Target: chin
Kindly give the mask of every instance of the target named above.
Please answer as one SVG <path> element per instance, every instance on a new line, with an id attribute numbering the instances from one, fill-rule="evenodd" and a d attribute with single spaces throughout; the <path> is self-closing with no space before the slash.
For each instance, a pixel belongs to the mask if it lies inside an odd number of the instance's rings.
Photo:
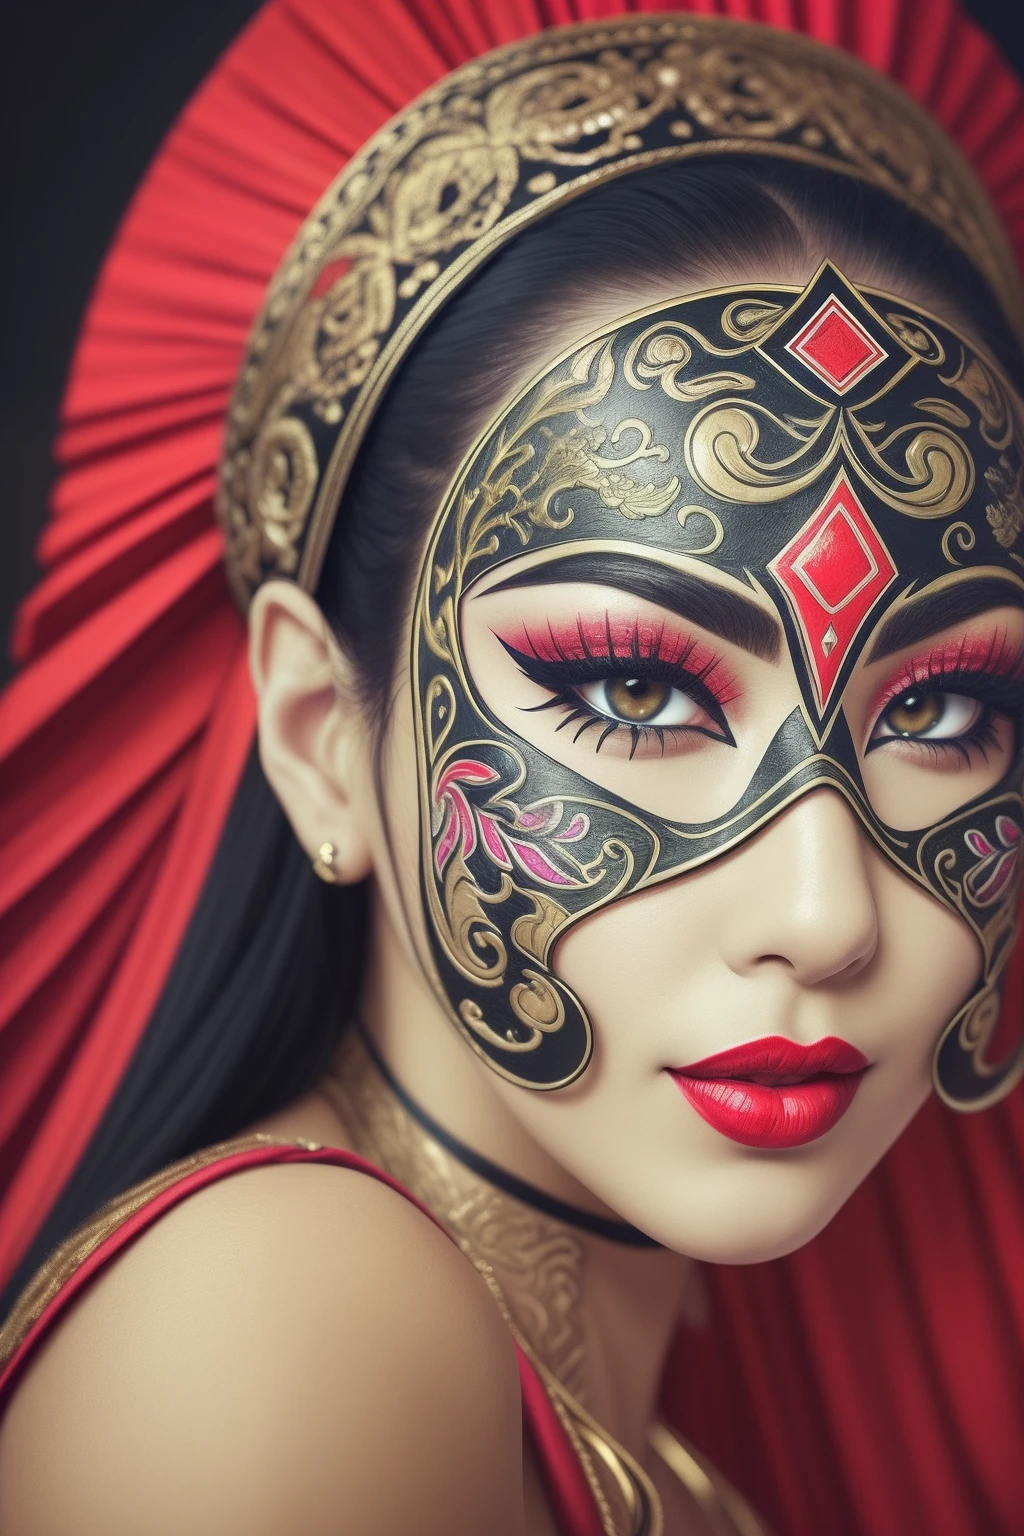
<path id="1" fill-rule="evenodd" d="M 766 1166 L 763 1162 L 758 1169 L 736 1170 L 731 1176 L 709 1175 L 700 1181 L 701 1191 L 689 1190 L 683 1203 L 665 1198 L 658 1208 L 624 1213 L 627 1218 L 672 1251 L 709 1263 L 739 1265 L 760 1263 L 788 1255 L 816 1237 L 844 1205 L 859 1181 L 829 1179 L 821 1168 Z"/>

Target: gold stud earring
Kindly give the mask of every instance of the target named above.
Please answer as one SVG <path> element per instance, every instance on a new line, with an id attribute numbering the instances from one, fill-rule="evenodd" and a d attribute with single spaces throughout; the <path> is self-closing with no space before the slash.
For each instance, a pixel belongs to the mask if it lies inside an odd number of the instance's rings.
<path id="1" fill-rule="evenodd" d="M 328 840 L 320 845 L 317 855 L 312 862 L 313 871 L 323 881 L 330 884 L 338 883 L 338 875 L 334 867 L 334 863 L 338 851 L 333 843 Z"/>

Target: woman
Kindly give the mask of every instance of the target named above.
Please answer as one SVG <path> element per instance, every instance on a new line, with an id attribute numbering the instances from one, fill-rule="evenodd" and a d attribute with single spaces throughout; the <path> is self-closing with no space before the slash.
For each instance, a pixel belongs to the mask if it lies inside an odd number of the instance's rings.
<path id="1" fill-rule="evenodd" d="M 317 206 L 269 291 L 232 398 L 218 500 L 233 591 L 248 613 L 263 772 L 328 893 L 301 879 L 253 767 L 221 849 L 225 900 L 212 877 L 176 969 L 192 999 L 166 989 L 119 1093 L 53 1218 L 61 1236 L 107 1196 L 153 1173 L 50 1257 L 12 1313 L 0 1469 L 9 1530 L 757 1530 L 741 1498 L 655 1420 L 658 1383 L 678 1317 L 699 1309 L 691 1260 L 747 1264 L 792 1251 L 822 1228 L 936 1087 L 953 1108 L 982 1109 L 1012 1089 L 1022 1060 L 992 1040 L 1016 926 L 1021 809 L 1020 291 L 1012 258 L 976 184 L 917 110 L 841 56 L 762 30 L 668 15 L 553 31 L 466 68 L 384 130 Z M 253 955 L 252 921 L 265 893 L 276 907 Z M 139 682 L 152 694 L 161 664 L 155 639 Z M 363 948 L 363 975 L 330 995 Z M 369 878 L 365 910 L 342 894 Z"/>

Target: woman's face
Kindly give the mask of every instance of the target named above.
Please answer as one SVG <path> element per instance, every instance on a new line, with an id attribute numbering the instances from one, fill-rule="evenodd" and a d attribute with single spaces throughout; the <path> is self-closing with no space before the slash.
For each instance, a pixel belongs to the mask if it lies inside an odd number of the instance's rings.
<path id="1" fill-rule="evenodd" d="M 449 490 L 425 562 L 413 649 L 420 788 L 421 873 L 434 973 L 469 1041 L 499 1069 L 498 1093 L 539 1143 L 606 1204 L 667 1245 L 704 1258 L 747 1260 L 786 1251 L 817 1232 L 885 1151 L 928 1094 L 934 1047 L 958 1010 L 990 976 L 1021 832 L 1016 727 L 1024 702 L 1024 593 L 985 501 L 1009 473 L 1013 414 L 1002 386 L 954 333 L 855 287 L 826 261 L 803 290 L 717 289 L 635 315 L 574 346 L 519 397 L 473 451 Z"/>
<path id="2" fill-rule="evenodd" d="M 996 485 L 1002 468 L 984 474 L 1011 409 L 969 369 L 960 393 L 928 324 L 892 331 L 835 269 L 822 269 L 800 296 L 744 307 L 731 289 L 643 317 L 559 361 L 464 468 L 434 532 L 409 633 L 413 668 L 400 671 L 380 772 L 363 775 L 385 814 L 374 844 L 383 926 L 396 942 L 375 945 L 377 995 L 415 952 L 420 1003 L 407 993 L 389 1037 L 433 1038 L 436 1084 L 471 1070 L 507 1129 L 484 1150 L 544 1183 L 545 1157 L 611 1210 L 671 1248 L 709 1261 L 754 1262 L 795 1249 L 825 1225 L 928 1097 L 934 1050 L 950 1020 L 990 974 L 992 946 L 1005 940 L 1020 830 L 1017 723 L 1024 712 L 1024 584 L 1009 567 L 998 524 L 968 507 L 969 485 Z M 848 310 L 877 342 L 874 381 L 834 401 L 796 372 L 771 313 L 795 330 L 823 299 Z M 331 795 L 309 816 L 311 776 L 274 777 L 274 725 L 264 732 L 265 762 L 308 847 L 331 835 Z M 575 1081 L 556 1064 L 537 1092 L 512 1081 L 566 1039 L 571 1008 L 593 1028 L 593 1055 Z M 308 741 L 328 741 L 307 705 L 292 714 Z M 478 1117 L 451 1126 L 477 1143 L 495 1127 Z M 797 489 L 760 494 L 772 471 Z M 475 1049 L 459 1058 L 452 1014 Z M 728 496 L 745 472 L 756 494 Z"/>
<path id="3" fill-rule="evenodd" d="M 612 904 L 574 924 L 556 946 L 553 967 L 585 1003 L 595 1030 L 594 1058 L 579 1083 L 547 1095 L 498 1084 L 507 1105 L 549 1151 L 613 1209 L 670 1247 L 710 1260 L 749 1262 L 791 1250 L 822 1227 L 891 1144 L 929 1093 L 932 1052 L 941 1030 L 979 980 L 981 951 L 965 922 L 897 869 L 869 840 L 845 799 L 821 787 L 799 800 L 751 839 L 700 869 Z M 512 567 L 468 590 L 461 612 L 465 656 L 480 696 L 501 721 L 555 759 L 646 810 L 687 823 L 708 821 L 736 803 L 776 732 L 800 700 L 788 646 L 761 655 L 608 581 L 504 587 Z M 1005 606 L 857 666 L 841 702 L 872 804 L 888 824 L 909 829 L 937 821 L 1000 781 L 1013 758 L 1024 658 L 1024 613 Z M 682 558 L 678 570 L 758 603 L 770 625 L 778 623 L 767 600 Z M 817 1060 L 786 1051 L 782 1041 L 821 1049 Z M 742 1055 L 704 1069 L 698 1065 L 740 1048 Z"/>

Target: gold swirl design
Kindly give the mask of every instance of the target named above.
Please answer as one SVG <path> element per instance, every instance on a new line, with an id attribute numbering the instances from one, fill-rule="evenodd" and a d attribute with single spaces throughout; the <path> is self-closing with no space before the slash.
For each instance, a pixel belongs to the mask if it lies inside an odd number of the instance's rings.
<path id="1" fill-rule="evenodd" d="M 681 375 L 693 359 L 693 344 L 697 343 L 703 352 L 718 357 L 731 357 L 746 350 L 746 346 L 722 349 L 693 327 L 677 320 L 660 320 L 640 334 L 631 344 L 624 358 L 622 368 L 624 379 L 635 389 L 648 390 L 656 381 L 668 397 L 683 402 L 694 402 L 725 390 L 747 390 L 755 387 L 755 381 L 747 375 L 738 372 L 723 370 L 684 380 Z"/>
<path id="2" fill-rule="evenodd" d="M 1001 454 L 997 463 L 986 470 L 984 477 L 992 498 L 986 505 L 986 518 L 996 540 L 1004 549 L 1011 550 L 1024 528 L 1024 467 L 1019 462 L 1015 465 L 1006 454 Z"/>
<path id="3" fill-rule="evenodd" d="M 991 902 L 977 902 L 971 871 L 963 878 L 957 878 L 958 861 L 954 849 L 946 845 L 929 856 L 933 874 L 932 887 L 943 892 L 948 902 L 961 916 L 975 934 L 981 946 L 984 958 L 983 979 L 985 988 L 995 988 L 1012 948 L 1012 942 L 1018 928 L 1018 906 L 1024 867 L 1019 865 L 1007 889 L 1001 892 L 995 910 L 979 922 L 978 911 L 982 905 L 991 907 Z M 951 827 L 963 831 L 961 814 L 957 812 L 949 821 L 930 831 L 928 842 L 932 845 Z M 1006 802 L 998 800 L 974 806 L 973 814 L 979 815 L 990 809 L 1002 810 Z M 1013 804 L 1014 819 L 1022 814 L 1019 795 Z M 978 993 L 968 1003 L 972 1003 L 982 994 Z M 994 844 L 1001 841 L 996 833 Z"/>
<path id="4" fill-rule="evenodd" d="M 396 290 L 394 267 L 386 258 L 387 248 L 379 239 L 365 237 L 344 242 L 326 276 L 337 273 L 323 295 L 305 308 L 295 336 L 295 359 L 290 394 L 311 400 L 314 413 L 327 423 L 338 424 L 342 415 L 341 400 L 364 382 L 379 353 L 381 338 L 391 324 L 395 312 Z"/>
<path id="5" fill-rule="evenodd" d="M 496 553 L 501 532 L 512 529 L 523 546 L 528 544 L 532 528 L 560 529 L 569 525 L 576 514 L 570 505 L 557 517 L 551 506 L 561 491 L 588 488 L 596 490 L 606 505 L 618 507 L 629 518 L 661 515 L 679 491 L 677 480 L 669 498 L 667 486 L 656 489 L 621 474 L 622 466 L 643 457 L 666 458 L 667 450 L 654 444 L 650 427 L 630 418 L 614 428 L 610 440 L 614 446 L 628 427 L 640 431 L 639 447 L 631 454 L 601 459 L 597 452 L 608 439 L 604 428 L 587 423 L 586 410 L 603 403 L 616 377 L 611 340 L 602 338 L 576 351 L 564 367 L 540 383 L 527 410 L 493 441 L 480 481 L 471 491 L 461 490 L 456 509 L 455 565 L 445 572 L 435 567 L 434 586 L 438 592 L 450 582 L 461 593 L 469 566 Z M 575 424 L 560 433 L 546 424 L 561 415 L 577 417 Z M 531 437 L 540 428 L 547 445 L 539 464 Z"/>
<path id="6" fill-rule="evenodd" d="M 470 134 L 440 134 L 418 148 L 408 159 L 406 174 L 389 182 L 383 199 L 388 245 L 387 257 L 392 264 L 409 265 L 440 256 L 460 244 L 482 238 L 499 219 L 518 183 L 519 157 L 510 145 L 489 141 L 482 130 L 478 129 L 475 143 Z"/>
<path id="7" fill-rule="evenodd" d="M 709 555 L 718 549 L 724 540 L 724 527 L 719 515 L 699 505 L 685 505 L 677 510 L 677 521 L 684 530 L 691 517 L 699 516 L 707 520 L 712 526 L 712 535 L 705 544 L 694 547 L 685 547 L 683 552 L 694 557 Z"/>
<path id="8" fill-rule="evenodd" d="M 784 312 L 783 306 L 777 303 L 742 298 L 728 303 L 721 317 L 721 329 L 728 335 L 741 343 L 748 344 L 758 341 L 768 334 Z"/>
<path id="9" fill-rule="evenodd" d="M 523 968 L 524 982 L 515 984 L 510 990 L 509 999 L 513 1011 L 521 1022 L 539 1035 L 559 1031 L 566 1020 L 564 1004 L 550 978 L 531 968 Z"/>
<path id="10" fill-rule="evenodd" d="M 726 401 L 696 414 L 687 430 L 684 447 L 688 467 L 697 485 L 726 502 L 769 504 L 790 497 L 815 482 L 845 449 L 853 455 L 862 478 L 884 503 L 910 516 L 933 518 L 955 515 L 970 497 L 975 482 L 974 460 L 961 440 L 940 427 L 917 423 L 901 426 L 876 445 L 867 429 L 849 412 L 826 411 L 817 421 L 801 422 L 779 416 L 762 403 Z M 787 454 L 771 461 L 760 457 L 763 423 L 779 440 L 797 445 Z M 897 469 L 885 456 L 896 445 L 901 445 L 906 472 Z"/>
<path id="11" fill-rule="evenodd" d="M 434 675 L 425 693 L 425 717 L 427 725 L 429 760 L 435 763 L 453 726 L 456 712 L 455 694 L 450 680 L 442 675 Z"/>
<path id="12" fill-rule="evenodd" d="M 982 436 L 989 445 L 997 449 L 1006 448 L 1012 438 L 1014 427 L 1014 414 L 1007 396 L 990 371 L 977 356 L 968 357 L 963 349 L 958 370 L 949 377 L 940 376 L 941 382 L 956 390 L 974 406 L 978 413 Z"/>
<path id="13" fill-rule="evenodd" d="M 953 554 L 951 545 L 955 543 L 957 550 L 962 554 L 968 553 L 976 546 L 976 533 L 971 524 L 961 520 L 953 523 L 946 529 L 942 537 L 941 545 L 944 556 L 948 563 L 954 566 L 959 566 L 963 563 Z"/>
<path id="14" fill-rule="evenodd" d="M 296 418 L 281 418 L 268 424 L 255 440 L 249 471 L 261 551 L 265 557 L 270 556 L 283 574 L 293 574 L 297 567 L 299 542 L 316 486 L 318 467 L 314 444 L 306 427 Z"/>
<path id="15" fill-rule="evenodd" d="M 524 159 L 554 165 L 589 168 L 640 148 L 637 137 L 674 99 L 656 73 L 643 67 L 625 53 L 608 50 L 597 60 L 568 60 L 560 66 L 544 64 L 493 90 L 485 105 L 485 126 L 489 138 L 514 147 Z"/>
<path id="16" fill-rule="evenodd" d="M 513 922 L 510 933 L 513 943 L 525 954 L 542 963 L 546 963 L 555 938 L 568 919 L 569 914 L 564 907 L 547 895 L 534 892 L 524 892 L 534 909 L 531 913 L 518 916 Z"/>
<path id="17" fill-rule="evenodd" d="M 663 322 L 654 324 L 636 338 L 627 351 L 623 366 L 624 375 L 633 388 L 648 390 L 655 381 L 659 381 L 668 394 L 672 392 L 672 382 L 689 363 L 694 352 L 684 328 L 667 325 Z"/>
<path id="18" fill-rule="evenodd" d="M 608 436 L 608 443 L 612 446 L 617 446 L 627 432 L 637 434 L 638 442 L 632 451 L 627 451 L 623 456 L 607 457 L 595 453 L 591 455 L 591 462 L 600 469 L 619 469 L 625 465 L 639 460 L 648 459 L 664 462 L 671 456 L 666 445 L 653 443 L 653 431 L 648 424 L 636 418 L 629 418 L 619 422 Z"/>
<path id="19" fill-rule="evenodd" d="M 485 911 L 485 905 L 500 905 L 507 900 L 514 887 L 508 875 L 502 875 L 497 892 L 487 893 L 482 891 L 469 870 L 462 855 L 456 851 L 451 857 L 444 876 L 443 900 L 438 897 L 435 881 L 425 880 L 430 908 L 438 936 L 453 966 L 468 980 L 483 986 L 499 986 L 503 982 L 508 962 L 507 948 L 499 929 Z"/>
<path id="20" fill-rule="evenodd" d="M 939 850 L 933 861 L 933 869 L 937 884 L 945 891 L 952 904 L 967 917 L 962 898 L 961 884 L 949 873 L 956 870 L 957 860 L 954 850 L 950 848 L 944 848 Z"/>
<path id="21" fill-rule="evenodd" d="M 436 658 L 443 662 L 451 663 L 454 659 L 453 639 L 455 626 L 453 602 L 450 598 L 442 602 L 437 613 L 433 616 L 425 633 L 428 644 Z"/>
<path id="22" fill-rule="evenodd" d="M 997 1026 L 1000 1008 L 1000 998 L 990 987 L 972 1000 L 972 1006 L 964 1011 L 959 1028 L 959 1035 L 962 1046 L 972 1055 L 976 1069 L 991 1072 L 992 1068 L 984 1061 L 984 1048 Z"/>
<path id="23" fill-rule="evenodd" d="M 852 418 L 859 437 L 881 475 L 889 476 L 888 481 L 873 475 L 861 464 L 861 472 L 879 498 L 899 512 L 925 518 L 952 516 L 963 507 L 974 489 L 975 479 L 974 461 L 960 438 L 941 428 L 918 423 L 902 425 L 876 446 L 871 441 L 868 431 Z M 903 452 L 907 473 L 901 473 L 884 456 L 888 449 L 913 433 Z M 902 489 L 893 487 L 894 479 Z"/>
<path id="24" fill-rule="evenodd" d="M 935 334 L 918 316 L 911 316 L 895 311 L 888 311 L 885 317 L 887 323 L 901 342 L 923 360 L 939 367 L 945 359 L 945 351 Z"/>
<path id="25" fill-rule="evenodd" d="M 619 892 L 630 886 L 635 868 L 635 857 L 632 849 L 624 839 L 616 836 L 608 838 L 603 842 L 600 852 L 595 858 L 582 866 L 583 877 L 588 883 L 596 885 L 604 877 L 609 863 L 620 865 L 619 871 L 612 887 L 604 891 L 602 904 L 607 905 Z"/>
<path id="26" fill-rule="evenodd" d="M 1001 1100 L 1024 1076 L 1024 1041 L 1020 1042 L 1008 1060 L 992 1063 L 987 1058 L 987 1051 L 998 1026 L 1001 1008 L 998 973 L 983 989 L 971 997 L 946 1028 L 936 1047 L 933 1060 L 933 1078 L 938 1097 L 953 1109 L 980 1111 Z M 955 1037 L 960 1051 L 969 1059 L 973 1073 L 980 1079 L 991 1079 L 991 1089 L 965 1104 L 947 1091 L 938 1067 L 940 1055 L 951 1037 Z"/>
<path id="27" fill-rule="evenodd" d="M 697 485 L 723 501 L 753 504 L 772 503 L 791 496 L 813 482 L 832 461 L 841 443 L 841 431 L 836 428 L 825 452 L 806 463 L 836 417 L 831 408 L 813 424 L 798 424 L 781 418 L 760 403 L 728 402 L 709 407 L 694 417 L 687 430 L 684 447 L 688 466 Z M 798 444 L 789 454 L 770 463 L 756 457 L 762 434 L 759 417 L 777 431 L 782 439 Z"/>
<path id="28" fill-rule="evenodd" d="M 525 1040 L 519 1040 L 510 1029 L 501 1034 L 488 1023 L 479 1004 L 474 999 L 463 999 L 458 1005 L 458 1014 L 463 1023 L 477 1036 L 504 1053 L 518 1055 L 531 1053 L 539 1047 L 546 1031 L 530 1019 L 523 1019 L 530 1031 Z M 522 1016 L 516 1009 L 518 1018 Z M 564 1015 L 559 1022 L 564 1022 Z"/>
<path id="29" fill-rule="evenodd" d="M 688 75 L 687 107 L 699 123 L 712 137 L 753 139 L 770 142 L 789 134 L 802 123 L 811 125 L 820 113 L 813 76 L 801 70 L 796 60 L 787 60 L 782 51 L 769 49 L 760 58 L 744 48 L 730 46 L 732 40 L 727 34 L 697 53 L 679 47 L 667 50 L 668 59 L 683 66 Z"/>
<path id="30" fill-rule="evenodd" d="M 949 425 L 962 430 L 971 427 L 970 419 L 966 413 L 950 401 L 934 397 L 926 397 L 914 402 L 915 408 L 926 411 L 944 421 Z"/>

